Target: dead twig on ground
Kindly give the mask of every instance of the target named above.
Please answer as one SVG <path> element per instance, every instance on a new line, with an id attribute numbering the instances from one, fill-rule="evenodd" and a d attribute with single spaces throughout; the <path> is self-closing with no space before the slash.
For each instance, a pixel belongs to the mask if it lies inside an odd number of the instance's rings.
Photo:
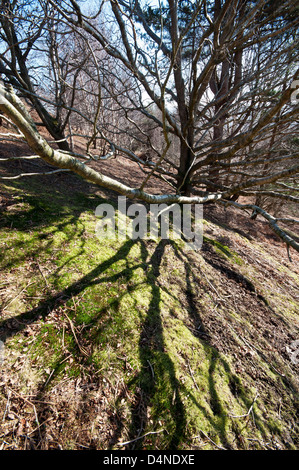
<path id="1" fill-rule="evenodd" d="M 88 351 L 82 346 L 80 344 L 77 338 L 74 326 L 72 321 L 64 311 L 64 314 L 68 321 L 73 335 L 75 341 L 78 347 L 80 352 L 85 356 L 88 357 L 89 355 Z M 73 300 L 74 305 L 75 309 L 75 313 L 76 311 L 76 305 L 74 299 Z"/>
<path id="2" fill-rule="evenodd" d="M 235 418 L 239 418 L 248 417 L 252 411 L 253 409 L 254 404 L 259 396 L 259 393 L 257 393 L 247 413 L 246 413 L 242 415 L 233 415 L 229 414 L 230 417 Z"/>
<path id="3" fill-rule="evenodd" d="M 189 361 L 187 361 L 188 366 L 189 370 L 191 376 L 196 389 L 199 391 L 199 388 L 196 382 L 192 371 L 191 368 Z"/>
<path id="4" fill-rule="evenodd" d="M 14 394 L 27 403 L 32 406 L 34 413 L 37 426 L 37 428 L 39 431 L 40 438 L 41 440 L 40 428 L 40 424 L 39 422 L 37 413 L 35 405 L 30 401 L 23 396 L 21 395 L 17 392 L 11 389 L 9 389 L 10 392 Z"/>
<path id="5" fill-rule="evenodd" d="M 120 443 L 115 444 L 120 447 L 120 446 L 124 446 L 134 442 L 143 438 L 149 435 L 154 434 L 158 434 L 165 431 L 163 430 L 165 429 L 161 429 L 161 430 L 154 432 L 156 431 L 151 431 L 146 433 L 143 435 L 136 438 L 132 440 Z"/>
<path id="6" fill-rule="evenodd" d="M 205 438 L 209 441 L 216 447 L 220 450 L 227 450 L 227 449 L 221 446 L 220 446 L 213 441 L 206 433 L 203 432 L 205 431 L 200 430 L 200 431 Z M 196 436 L 192 439 L 197 439 L 201 437 L 199 434 L 198 436 Z"/>
<path id="7" fill-rule="evenodd" d="M 4 306 L 2 310 L 6 310 L 8 306 L 22 294 L 33 282 L 31 281 L 29 281 L 29 283 L 15 296 Z"/>
<path id="8" fill-rule="evenodd" d="M 9 390 L 8 395 L 7 401 L 5 409 L 3 416 L 2 422 L 6 421 L 5 420 L 6 414 L 8 413 L 10 401 L 11 394 L 11 390 L 10 392 Z"/>

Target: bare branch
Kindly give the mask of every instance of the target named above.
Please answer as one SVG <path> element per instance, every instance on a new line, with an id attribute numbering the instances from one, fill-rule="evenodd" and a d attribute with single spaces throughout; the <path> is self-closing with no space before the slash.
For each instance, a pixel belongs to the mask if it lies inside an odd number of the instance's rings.
<path id="1" fill-rule="evenodd" d="M 243 210 L 247 210 L 249 209 L 256 212 L 268 221 L 269 225 L 272 229 L 278 236 L 281 239 L 286 243 L 287 247 L 291 246 L 294 249 L 299 252 L 299 243 L 289 236 L 284 230 L 280 228 L 277 224 L 278 219 L 272 216 L 263 209 L 253 204 L 241 204 L 234 201 L 222 201 L 220 202 L 226 206 L 232 206 Z"/>

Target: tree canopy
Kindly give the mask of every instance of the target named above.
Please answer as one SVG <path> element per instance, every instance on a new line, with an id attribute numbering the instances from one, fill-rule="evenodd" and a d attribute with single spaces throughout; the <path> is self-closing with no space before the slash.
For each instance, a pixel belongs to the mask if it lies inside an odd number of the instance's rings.
<path id="1" fill-rule="evenodd" d="M 74 171 L 86 179 L 124 195 L 150 202 L 215 203 L 253 210 L 253 217 L 260 213 L 289 247 L 299 250 L 298 242 L 279 226 L 279 222 L 299 222 L 283 204 L 298 204 L 298 98 L 299 73 L 296 67 L 298 16 L 298 4 L 295 0 L 279 1 L 217 0 L 144 2 L 140 1 L 99 1 L 91 9 L 85 2 L 41 0 L 29 2 L 2 0 L 0 6 L 1 46 L 0 70 L 3 81 L 0 90 L 0 110 L 17 127 L 18 137 L 27 141 L 34 153 L 59 169 Z M 93 165 L 99 160 L 106 160 L 120 155 L 138 163 L 144 174 L 139 186 L 134 188 L 104 174 Z M 169 189 L 162 194 L 149 194 L 145 187 L 153 175 L 163 179 Z M 55 148 L 40 135 L 39 126 L 44 126 L 56 144 Z M 84 139 L 86 151 L 78 155 L 74 145 L 76 137 Z M 282 215 L 270 211 L 278 200 Z M 29 107 L 37 113 L 40 122 L 34 122 Z"/>

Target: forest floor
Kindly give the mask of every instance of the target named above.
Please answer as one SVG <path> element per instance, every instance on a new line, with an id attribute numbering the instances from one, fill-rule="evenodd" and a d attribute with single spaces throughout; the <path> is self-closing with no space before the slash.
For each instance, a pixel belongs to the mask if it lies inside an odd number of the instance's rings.
<path id="1" fill-rule="evenodd" d="M 113 240 L 96 238 L 95 208 L 105 201 L 116 205 L 117 196 L 87 183 L 75 175 L 62 173 L 57 175 L 5 180 L 0 185 L 0 446 L 2 450 L 54 449 L 185 450 L 227 449 L 272 450 L 299 449 L 298 440 L 299 304 L 299 254 L 293 251 L 289 261 L 285 246 L 261 219 L 251 220 L 247 214 L 210 205 L 204 208 L 203 245 L 199 251 L 186 250 L 183 240 Z M 105 163 L 105 174 L 118 175 L 129 185 L 140 179 L 139 166 L 120 158 Z M 50 167 L 36 160 L 26 163 L 15 161 L 1 163 L 0 173 L 9 175 L 29 171 L 41 171 Z M 28 151 L 19 144 L 0 145 L 0 157 L 21 155 Z M 154 179 L 150 190 L 157 191 L 162 183 Z"/>

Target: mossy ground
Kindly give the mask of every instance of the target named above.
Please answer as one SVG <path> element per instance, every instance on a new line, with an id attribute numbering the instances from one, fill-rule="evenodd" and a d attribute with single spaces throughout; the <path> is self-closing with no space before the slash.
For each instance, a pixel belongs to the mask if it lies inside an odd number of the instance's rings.
<path id="1" fill-rule="evenodd" d="M 203 226 L 207 231 L 201 251 L 185 252 L 183 243 L 169 240 L 100 240 L 95 235 L 95 207 L 106 200 L 84 183 L 79 184 L 74 176 L 60 176 L 48 186 L 44 179 L 17 182 L 1 186 L 7 202 L 2 212 L 0 225 L 1 267 L 0 291 L 2 303 L 0 338 L 5 344 L 5 358 L 1 365 L 0 394 L 0 446 L 4 449 L 75 449 L 79 448 L 114 449 L 294 449 L 298 446 L 296 422 L 298 366 L 290 361 L 288 346 L 298 338 L 298 271 L 289 263 L 273 256 L 258 239 L 252 240 L 209 221 Z"/>

